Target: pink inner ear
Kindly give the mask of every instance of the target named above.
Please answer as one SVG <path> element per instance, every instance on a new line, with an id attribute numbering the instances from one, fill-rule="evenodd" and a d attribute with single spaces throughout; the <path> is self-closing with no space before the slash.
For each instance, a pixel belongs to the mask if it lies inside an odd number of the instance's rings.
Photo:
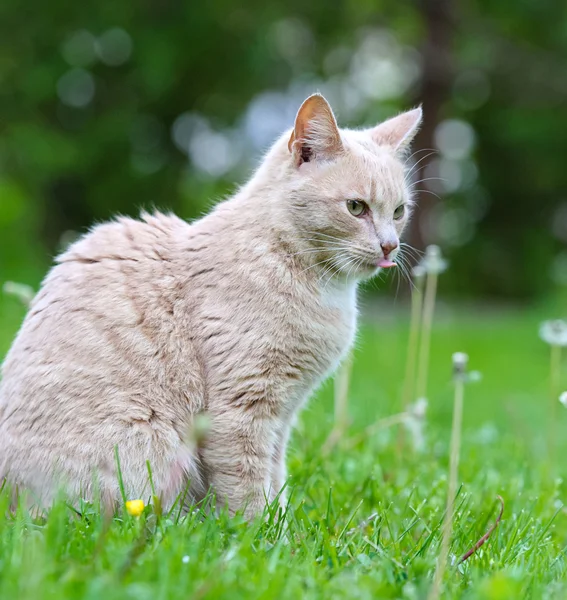
<path id="1" fill-rule="evenodd" d="M 342 144 L 340 136 L 332 110 L 327 101 L 319 94 L 314 94 L 303 103 L 298 112 L 292 134 L 288 143 L 289 151 L 297 153 L 297 164 L 299 165 L 311 162 L 313 158 L 320 156 L 328 156 L 341 150 Z"/>

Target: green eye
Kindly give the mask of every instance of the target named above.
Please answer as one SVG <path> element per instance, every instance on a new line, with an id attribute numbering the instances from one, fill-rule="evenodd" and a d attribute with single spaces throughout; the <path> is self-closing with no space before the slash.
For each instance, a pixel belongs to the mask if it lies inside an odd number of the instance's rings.
<path id="1" fill-rule="evenodd" d="M 405 205 L 402 204 L 397 207 L 394 212 L 394 219 L 397 220 L 401 219 L 403 216 L 405 212 Z"/>
<path id="2" fill-rule="evenodd" d="M 352 215 L 357 217 L 362 215 L 367 212 L 368 208 L 367 204 L 365 202 L 357 200 L 347 200 L 347 207 L 349 211 Z"/>

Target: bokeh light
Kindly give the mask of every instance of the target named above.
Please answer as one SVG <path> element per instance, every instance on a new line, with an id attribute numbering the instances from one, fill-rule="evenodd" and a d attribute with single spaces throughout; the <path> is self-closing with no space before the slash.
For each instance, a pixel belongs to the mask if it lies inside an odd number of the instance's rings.
<path id="1" fill-rule="evenodd" d="M 62 103 L 68 106 L 76 108 L 81 108 L 85 107 L 91 103 L 94 97 L 96 88 L 94 77 L 89 71 L 79 68 L 73 68 L 68 71 L 61 77 L 57 83 L 57 93 Z"/>

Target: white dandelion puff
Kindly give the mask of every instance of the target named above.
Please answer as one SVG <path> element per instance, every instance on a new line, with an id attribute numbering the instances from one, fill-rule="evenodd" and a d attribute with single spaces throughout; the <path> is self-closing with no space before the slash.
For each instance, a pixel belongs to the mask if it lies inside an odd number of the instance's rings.
<path id="1" fill-rule="evenodd" d="M 419 265 L 424 269 L 426 273 L 439 274 L 445 271 L 448 266 L 448 262 L 443 256 L 440 247 L 432 244 L 426 247 L 425 255 Z"/>
<path id="2" fill-rule="evenodd" d="M 482 380 L 482 374 L 481 372 L 477 370 L 473 370 L 468 373 L 468 376 L 467 381 L 474 383 L 478 382 Z"/>
<path id="3" fill-rule="evenodd" d="M 10 295 L 15 297 L 23 304 L 27 307 L 29 307 L 35 295 L 35 293 L 32 287 L 28 285 L 11 281 L 6 281 L 3 286 L 3 291 L 6 295 Z"/>
<path id="4" fill-rule="evenodd" d="M 424 278 L 426 274 L 426 269 L 420 264 L 418 264 L 413 267 L 412 271 L 412 275 L 415 280 L 419 280 Z"/>
<path id="5" fill-rule="evenodd" d="M 540 338 L 547 343 L 554 346 L 567 346 L 567 322 L 560 319 L 544 321 L 540 327 L 539 334 Z"/>
<path id="6" fill-rule="evenodd" d="M 425 426 L 425 419 L 428 403 L 426 398 L 421 397 L 413 404 L 408 407 L 404 420 L 404 425 L 410 435 L 414 447 L 416 451 L 422 451 L 425 446 L 425 436 L 424 432 Z"/>
<path id="7" fill-rule="evenodd" d="M 455 369 L 459 369 L 461 371 L 465 369 L 468 363 L 469 358 L 467 354 L 462 352 L 455 352 L 452 356 L 453 365 Z"/>
<path id="8" fill-rule="evenodd" d="M 457 352 L 452 355 L 453 372 L 454 378 L 460 378 L 467 381 L 467 367 L 469 358 L 468 355 L 462 352 Z"/>

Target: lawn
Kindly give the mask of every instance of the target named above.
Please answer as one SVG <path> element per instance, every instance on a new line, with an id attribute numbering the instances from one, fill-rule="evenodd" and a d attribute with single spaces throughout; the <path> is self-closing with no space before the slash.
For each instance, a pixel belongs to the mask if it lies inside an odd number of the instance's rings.
<path id="1" fill-rule="evenodd" d="M 558 435 L 555 465 L 549 451 L 549 349 L 538 337 L 539 322 L 548 315 L 545 309 L 439 308 L 432 341 L 425 448 L 420 453 L 399 445 L 397 428 L 386 428 L 369 437 L 360 435 L 369 424 L 400 411 L 400 392 L 405 365 L 408 311 L 400 301 L 394 311 L 368 303 L 356 353 L 350 391 L 351 428 L 347 437 L 326 458 L 320 450 L 333 424 L 332 385 L 327 384 L 305 409 L 289 449 L 291 502 L 285 519 L 246 524 L 241 519 L 193 514 L 181 516 L 176 512 L 158 519 L 149 506 L 139 520 L 123 513 L 106 524 L 94 507 L 69 507 L 62 500 L 42 519 L 32 518 L 21 506 L 15 516 L 7 516 L 7 492 L 0 493 L 0 599 L 85 598 L 100 599 L 277 598 L 369 598 L 426 599 L 440 549 L 440 525 L 445 507 L 453 393 L 450 356 L 457 350 L 470 354 L 470 368 L 482 372 L 482 380 L 466 386 L 457 509 L 442 597 L 495 599 L 567 598 L 567 512 L 563 505 L 566 496 L 565 435 Z M 4 299 L 0 305 L 0 355 L 5 351 L 23 313 L 14 300 Z M 484 546 L 459 566 L 458 560 L 485 532 L 498 513 L 497 494 L 505 500 L 503 520 Z M 567 411 L 557 403 L 557 431 L 567 429 Z M 567 389 L 567 362 L 563 361 L 562 385 Z"/>

